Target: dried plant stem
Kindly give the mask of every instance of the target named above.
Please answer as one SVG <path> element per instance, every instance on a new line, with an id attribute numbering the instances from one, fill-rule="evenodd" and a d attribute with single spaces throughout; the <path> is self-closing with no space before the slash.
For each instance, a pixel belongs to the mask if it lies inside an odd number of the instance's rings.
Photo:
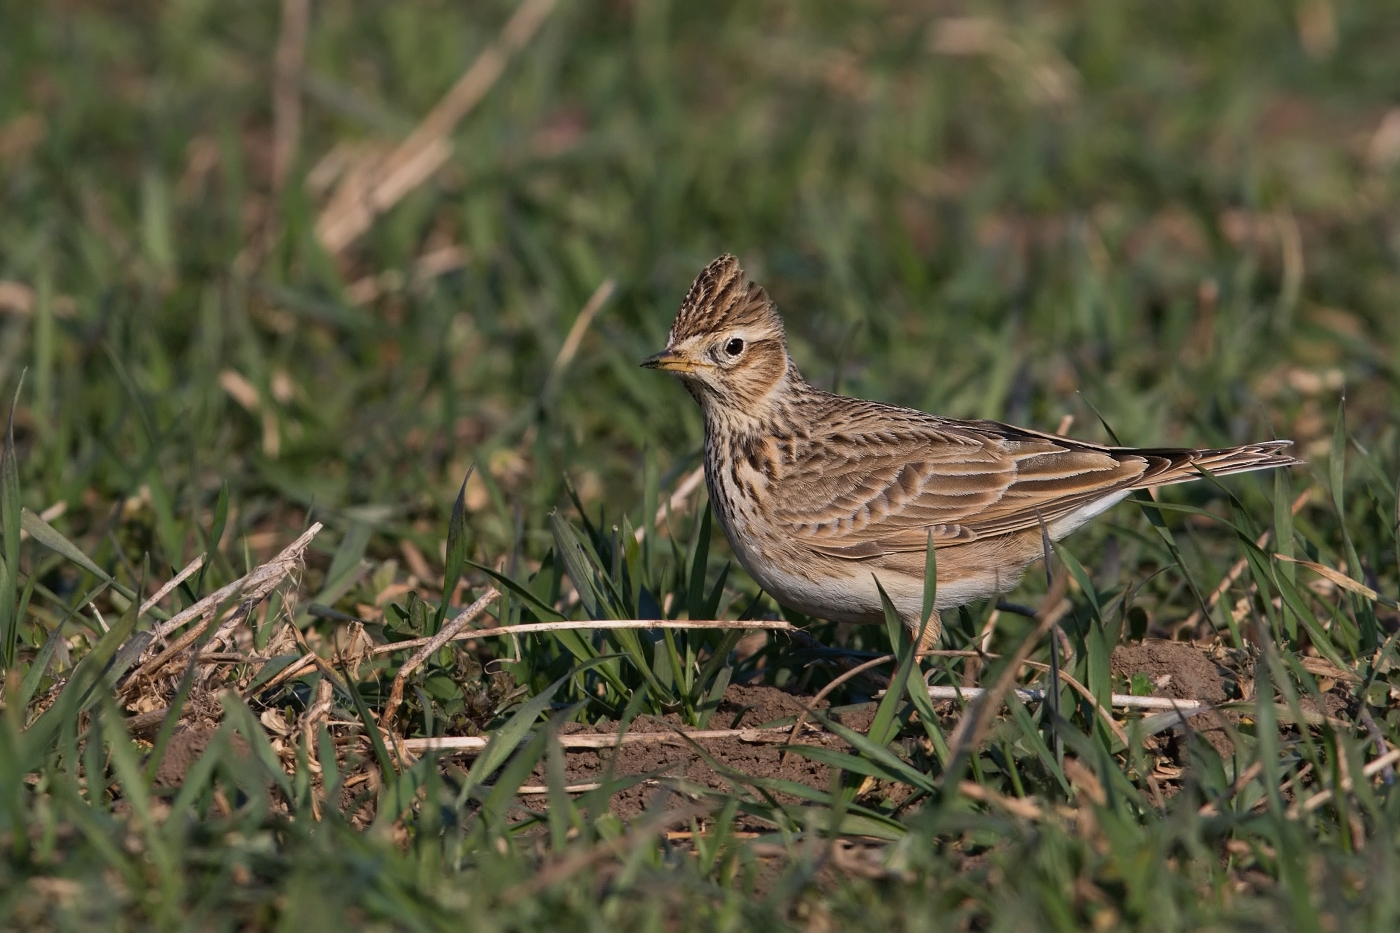
<path id="1" fill-rule="evenodd" d="M 368 172 L 349 172 L 318 219 L 315 231 L 329 253 L 339 253 L 370 226 L 377 215 L 384 212 L 433 175 L 451 157 L 452 147 L 447 138 L 457 124 L 474 108 L 499 79 L 511 57 L 528 43 L 556 5 L 556 0 L 523 0 L 495 40 L 483 52 L 407 138 Z"/>
<path id="2" fill-rule="evenodd" d="M 440 644 L 477 638 L 576 630 L 653 629 L 692 629 L 801 631 L 789 623 L 777 620 L 739 621 L 717 620 L 607 620 L 601 621 L 579 620 L 567 620 L 554 622 L 528 623 L 510 626 L 458 630 Z M 440 632 L 438 636 L 389 643 L 377 646 L 370 652 L 371 656 L 378 657 L 401 651 L 421 648 L 440 638 Z M 314 665 L 310 658 L 303 658 L 277 674 L 266 686 L 271 688 L 303 674 Z M 249 661 L 255 663 L 267 660 L 250 658 Z M 470 606 L 463 613 L 472 611 Z"/>
<path id="3" fill-rule="evenodd" d="M 548 399 L 552 397 L 564 372 L 572 361 L 592 320 L 611 297 L 615 289 L 615 281 L 609 277 L 599 285 L 580 311 L 574 321 L 555 359 L 541 392 L 541 398 Z"/>
<path id="4" fill-rule="evenodd" d="M 587 793 L 598 789 L 605 785 L 598 782 L 587 782 L 583 783 L 563 785 L 562 790 L 566 793 Z M 547 794 L 550 789 L 547 785 L 522 785 L 515 790 L 515 795 L 540 795 Z M 657 782 L 653 781 L 643 781 L 643 786 L 655 786 Z M 492 788 L 488 786 L 482 786 L 482 792 L 489 792 Z"/>
<path id="5" fill-rule="evenodd" d="M 1114 735 L 1125 747 L 1129 745 L 1127 737 L 1122 728 L 1112 717 L 1108 709 L 1102 706 L 1095 695 L 1084 685 L 1061 668 L 1056 674 L 1059 680 L 1068 685 L 1086 699 L 1094 708 L 1097 714 Z M 1126 701 L 1123 706 L 1134 706 L 1138 699 L 1148 699 L 1154 702 L 1141 708 L 1181 709 L 1180 703 L 1170 698 L 1141 698 L 1128 695 L 1117 695 Z M 1050 665 L 1028 660 L 1023 664 L 1049 673 Z M 1164 702 L 1165 706 L 1155 705 Z"/>
<path id="6" fill-rule="evenodd" d="M 1231 799 L 1262 773 L 1262 765 L 1261 761 L 1256 761 L 1240 774 L 1228 789 L 1217 799 L 1203 804 L 1198 811 L 1198 815 L 1204 817 L 1219 815 L 1219 806 Z"/>
<path id="7" fill-rule="evenodd" d="M 159 588 L 154 594 L 143 603 L 139 610 L 139 614 L 144 615 L 156 606 L 178 586 L 199 570 L 204 564 L 204 555 L 199 555 L 176 575 Z M 157 626 L 158 630 L 166 627 L 167 623 Z"/>
<path id="8" fill-rule="evenodd" d="M 809 701 L 805 704 L 790 732 L 786 745 L 791 745 L 805 724 L 809 715 L 815 711 L 816 705 L 840 685 L 873 668 L 895 660 L 897 655 L 888 654 L 870 660 L 856 666 L 838 676 L 827 684 Z"/>
<path id="9" fill-rule="evenodd" d="M 496 599 L 501 595 L 498 589 L 489 586 L 485 593 L 459 614 L 426 642 L 410 659 L 401 666 L 393 681 L 388 701 L 380 717 L 381 728 L 391 727 L 395 713 L 402 701 L 404 687 L 407 677 L 427 660 L 432 654 L 459 634 Z"/>
<path id="10" fill-rule="evenodd" d="M 181 637 L 155 657 L 141 664 L 125 681 L 129 684 L 136 683 L 154 674 L 173 658 L 190 647 L 213 621 L 219 608 L 236 599 L 242 603 L 235 613 L 246 613 L 272 591 L 301 561 L 305 549 L 322 527 L 319 521 L 275 557 L 243 577 L 216 591 L 165 622 L 156 626 L 152 632 L 158 640 L 185 625 L 196 621 Z"/>
<path id="11" fill-rule="evenodd" d="M 1038 820 L 1043 818 L 1044 814 L 1036 803 L 1026 798 L 1007 797 L 971 781 L 960 781 L 958 790 L 961 795 L 973 800 L 995 806 L 1023 819 Z"/>
<path id="12" fill-rule="evenodd" d="M 789 732 L 788 726 L 776 728 L 711 730 L 682 730 L 648 733 L 629 732 L 625 733 L 560 735 L 556 738 L 563 749 L 607 749 L 630 745 L 684 745 L 688 742 L 725 739 L 734 739 L 755 744 L 775 744 L 784 743 Z M 405 751 L 417 754 L 428 751 L 479 752 L 492 740 L 484 736 L 444 736 L 432 738 L 404 739 L 400 744 Z M 829 733 L 809 729 L 809 735 L 829 736 Z M 521 742 L 529 742 L 529 736 Z"/>
<path id="13" fill-rule="evenodd" d="M 1119 708 L 1161 710 L 1196 710 L 1204 705 L 1201 701 L 1166 697 L 1141 696 L 1112 694 L 1111 705 Z M 939 700 L 964 699 L 976 699 L 986 694 L 986 689 L 977 687 L 966 688 L 946 686 L 929 686 L 928 691 L 931 698 Z M 1013 691 L 1017 697 L 1028 702 L 1037 702 L 1045 699 L 1045 690 L 1036 688 L 1018 688 Z M 1046 668 L 1036 662 L 1025 662 Z"/>

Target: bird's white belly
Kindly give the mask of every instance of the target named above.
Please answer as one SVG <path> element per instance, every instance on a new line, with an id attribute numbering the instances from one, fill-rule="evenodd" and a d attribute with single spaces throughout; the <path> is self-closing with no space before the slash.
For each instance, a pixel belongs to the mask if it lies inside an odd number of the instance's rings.
<path id="1" fill-rule="evenodd" d="M 1048 531 L 1052 541 L 1059 541 L 1130 495 L 1132 490 L 1124 490 L 1097 499 L 1059 519 L 1049 526 Z"/>
<path id="2" fill-rule="evenodd" d="M 725 528 L 726 537 L 740 563 L 763 589 L 784 605 L 810 615 L 833 621 L 852 622 L 876 622 L 883 618 L 883 609 L 872 568 L 860 561 L 812 563 L 804 574 L 785 568 L 784 564 L 792 560 L 793 549 L 781 547 L 777 536 L 772 544 L 765 544 L 766 535 L 755 530 L 750 523 L 741 519 L 735 529 Z M 892 579 L 880 581 L 901 617 L 916 617 L 921 610 L 922 584 L 903 575 L 891 575 Z M 912 588 L 920 595 L 912 601 L 908 595 Z"/>

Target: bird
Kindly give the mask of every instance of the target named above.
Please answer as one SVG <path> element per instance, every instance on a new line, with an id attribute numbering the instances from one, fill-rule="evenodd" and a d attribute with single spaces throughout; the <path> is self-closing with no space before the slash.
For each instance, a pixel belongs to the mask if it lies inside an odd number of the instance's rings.
<path id="1" fill-rule="evenodd" d="M 700 407 L 704 424 L 704 475 L 713 513 L 738 561 L 761 588 L 791 610 L 836 622 L 879 624 L 885 619 L 880 586 L 922 653 L 938 645 L 943 611 L 1013 590 L 1029 565 L 1048 555 L 1048 541 L 1059 541 L 1136 491 L 1228 474 L 1293 466 L 1302 463 L 1284 452 L 1292 441 L 1275 440 L 1218 449 L 1110 447 L 989 420 L 961 420 L 819 390 L 803 378 L 787 349 L 783 321 L 765 289 L 748 278 L 733 254 L 713 260 L 696 278 L 679 306 L 664 349 L 641 362 L 643 367 L 675 374 Z M 927 622 L 923 619 L 924 581 L 929 546 L 936 564 L 935 600 Z"/>

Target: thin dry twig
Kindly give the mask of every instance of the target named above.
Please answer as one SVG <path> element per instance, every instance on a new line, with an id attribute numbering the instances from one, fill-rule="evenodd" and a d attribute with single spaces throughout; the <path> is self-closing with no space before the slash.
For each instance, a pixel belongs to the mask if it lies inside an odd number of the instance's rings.
<path id="1" fill-rule="evenodd" d="M 365 173 L 349 172 L 316 222 L 316 232 L 327 251 L 337 254 L 369 227 L 377 215 L 384 212 L 438 171 L 451 155 L 453 147 L 447 138 L 455 126 L 474 108 L 499 79 L 510 59 L 528 43 L 554 8 L 557 0 L 523 0 L 503 29 L 496 41 L 486 48 L 411 134 L 378 164 Z"/>
<path id="2" fill-rule="evenodd" d="M 958 788 L 961 795 L 973 800 L 1000 808 L 1013 815 L 1027 820 L 1041 820 L 1045 815 L 1035 801 L 1025 798 L 1007 797 L 971 781 L 960 781 Z"/>
<path id="3" fill-rule="evenodd" d="M 1359 718 L 1366 729 L 1378 754 L 1382 756 L 1389 753 L 1390 749 L 1383 734 L 1376 723 L 1364 701 L 1360 709 Z M 1384 781 L 1388 785 L 1394 784 L 1396 777 L 1394 767 L 1388 764 L 1383 770 Z"/>
<path id="4" fill-rule="evenodd" d="M 690 742 L 733 738 L 755 744 L 783 744 L 786 740 L 788 727 L 742 729 L 647 732 L 560 735 L 556 738 L 563 749 L 608 749 L 628 745 L 684 745 Z M 416 754 L 429 751 L 447 751 L 457 753 L 480 752 L 492 740 L 488 736 L 442 736 L 429 738 L 404 739 L 399 743 L 405 751 Z M 809 729 L 809 736 L 835 736 L 819 730 Z M 521 743 L 526 744 L 531 737 L 527 736 Z"/>
<path id="5" fill-rule="evenodd" d="M 1167 697 L 1141 696 L 1113 694 L 1111 698 L 1111 706 L 1128 709 L 1177 710 L 1199 710 L 1204 704 L 1197 700 L 1186 700 Z M 931 698 L 939 700 L 976 699 L 986 694 L 985 688 L 973 687 L 929 686 L 927 690 Z M 1017 697 L 1028 702 L 1038 702 L 1045 699 L 1046 691 L 1038 688 L 1018 688 L 1013 691 Z M 1034 662 L 1024 663 L 1044 668 L 1049 666 Z"/>
<path id="6" fill-rule="evenodd" d="M 204 565 L 204 555 L 199 555 L 189 564 L 176 575 L 159 588 L 152 596 L 143 603 L 139 610 L 139 615 L 144 615 L 156 606 L 171 592 L 178 586 L 199 570 Z"/>
<path id="7" fill-rule="evenodd" d="M 1111 706 L 1131 709 L 1194 710 L 1203 708 L 1205 704 L 1198 700 L 1163 697 L 1111 694 Z M 983 688 L 970 685 L 962 687 L 927 686 L 931 698 L 943 700 L 975 698 L 983 694 Z M 957 657 L 984 659 L 996 659 L 1002 657 L 998 653 L 961 649 L 943 649 L 923 652 L 924 656 Z M 1024 701 L 1039 701 L 1044 699 L 1045 691 L 1038 688 L 1018 688 L 1013 692 Z M 1090 697 L 1086 687 L 1072 677 L 1064 677 L 1065 681 L 1086 697 Z M 1047 672 L 1050 666 L 1042 662 L 1028 660 L 1023 664 Z M 938 673 L 935 669 L 928 674 Z M 1336 671 L 1329 663 L 1329 669 Z"/>
<path id="8" fill-rule="evenodd" d="M 1087 700 L 1117 739 L 1126 747 L 1129 743 L 1127 737 L 1122 728 L 1112 717 L 1110 712 L 1102 706 L 1092 692 L 1080 682 L 1061 668 L 1056 672 L 1059 680 L 1068 685 Z M 1150 703 L 1139 708 L 1182 708 L 1179 703 L 1173 701 L 1169 698 L 1154 698 L 1146 698 L 1158 702 L 1165 700 L 1167 705 L 1163 707 Z M 1049 673 L 1051 665 L 1028 660 L 1023 664 Z M 1123 695 L 1117 695 L 1125 700 L 1124 706 L 1135 706 L 1137 700 L 1144 698 Z M 1192 709 L 1198 705 L 1193 703 Z"/>
<path id="9" fill-rule="evenodd" d="M 598 789 L 605 785 L 599 782 L 586 782 L 582 783 L 563 785 L 561 789 L 566 793 L 587 793 Z M 521 785 L 513 792 L 519 796 L 540 795 L 547 794 L 550 789 L 547 785 Z M 480 790 L 484 793 L 488 793 L 493 789 L 493 785 L 483 785 Z M 643 786 L 654 786 L 658 783 L 653 780 L 641 782 Z"/>
<path id="10" fill-rule="evenodd" d="M 490 603 L 500 596 L 500 591 L 493 587 L 489 587 L 482 595 L 433 636 L 406 662 L 401 666 L 392 683 L 389 699 L 380 717 L 381 728 L 391 728 L 395 713 L 402 701 L 404 685 L 408 676 L 428 659 L 432 654 L 459 634 L 471 622 L 484 611 Z"/>

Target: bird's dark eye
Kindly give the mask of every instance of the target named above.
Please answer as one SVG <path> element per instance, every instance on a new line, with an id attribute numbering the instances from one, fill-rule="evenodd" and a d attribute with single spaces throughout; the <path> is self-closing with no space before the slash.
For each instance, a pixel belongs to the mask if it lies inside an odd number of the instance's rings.
<path id="1" fill-rule="evenodd" d="M 737 338 L 732 338 L 725 346 L 725 351 L 730 357 L 735 357 L 742 353 L 744 346 L 744 340 Z"/>

